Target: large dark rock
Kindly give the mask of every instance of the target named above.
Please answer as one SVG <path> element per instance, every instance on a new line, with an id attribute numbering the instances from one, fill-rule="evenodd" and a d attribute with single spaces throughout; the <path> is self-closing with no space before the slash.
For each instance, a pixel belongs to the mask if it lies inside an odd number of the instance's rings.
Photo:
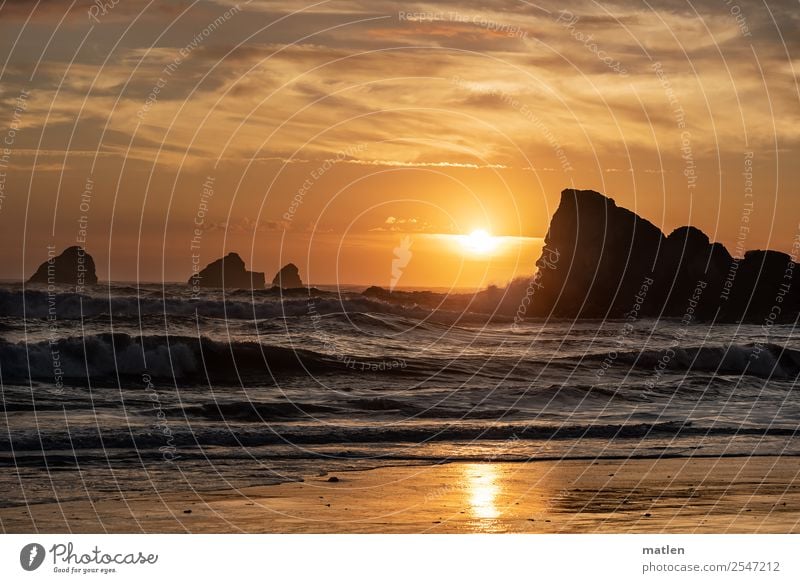
<path id="1" fill-rule="evenodd" d="M 227 256 L 210 263 L 207 267 L 190 277 L 188 284 L 194 287 L 237 289 L 264 289 L 265 277 L 264 272 L 255 272 L 247 271 L 244 262 L 238 254 L 230 252 Z"/>
<path id="2" fill-rule="evenodd" d="M 765 250 L 747 251 L 744 257 L 731 265 L 727 278 L 733 282 L 722 306 L 722 315 L 727 319 L 761 322 L 774 321 L 785 321 L 795 319 L 800 309 L 800 271 L 789 255 L 781 252 Z"/>
<path id="3" fill-rule="evenodd" d="M 52 254 L 37 270 L 27 282 L 33 284 L 61 284 L 74 285 L 80 288 L 85 285 L 95 285 L 98 281 L 94 260 L 81 246 L 67 247 L 58 257 Z"/>
<path id="4" fill-rule="evenodd" d="M 291 289 L 304 287 L 302 281 L 299 275 L 299 268 L 291 262 L 282 268 L 274 277 L 272 283 L 273 286 L 285 289 Z"/>
<path id="5" fill-rule="evenodd" d="M 560 204 L 552 218 L 541 257 L 537 263 L 539 274 L 533 287 L 529 287 L 530 303 L 527 315 L 566 317 L 674 317 L 688 320 L 745 321 L 751 322 L 788 321 L 796 319 L 800 310 L 800 270 L 795 270 L 790 255 L 772 251 L 749 251 L 743 259 L 734 259 L 721 244 L 711 242 L 703 232 L 693 227 L 680 227 L 667 236 L 651 223 L 628 210 L 617 206 L 613 200 L 592 190 L 563 190 Z"/>
<path id="6" fill-rule="evenodd" d="M 537 264 L 541 274 L 531 302 L 532 311 L 537 315 L 550 315 L 560 317 L 608 317 L 619 316 L 630 309 L 635 296 L 647 278 L 652 276 L 659 247 L 663 242 L 663 235 L 657 227 L 628 210 L 617 206 L 613 200 L 592 190 L 563 190 L 560 204 L 551 220 L 542 256 Z"/>
<path id="7" fill-rule="evenodd" d="M 713 319 L 720 304 L 720 295 L 732 258 L 724 246 L 718 243 L 712 244 L 707 236 L 700 230 L 694 227 L 680 227 L 664 239 L 658 260 L 655 279 L 658 284 L 652 292 L 652 300 L 648 305 L 654 308 L 661 308 L 666 316 L 684 316 L 692 307 L 692 319 Z M 660 315 L 660 312 L 651 311 L 651 315 Z M 690 305 L 692 298 L 695 303 Z"/>

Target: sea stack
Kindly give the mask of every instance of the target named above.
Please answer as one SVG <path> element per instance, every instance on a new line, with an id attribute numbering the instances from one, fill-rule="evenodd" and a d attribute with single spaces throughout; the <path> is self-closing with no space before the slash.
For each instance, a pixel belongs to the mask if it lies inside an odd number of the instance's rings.
<path id="1" fill-rule="evenodd" d="M 53 285 L 57 284 L 74 285 L 81 291 L 84 285 L 95 285 L 98 281 L 94 260 L 81 246 L 72 246 L 67 248 L 59 255 L 55 256 L 55 247 L 48 246 L 48 259 L 42 263 L 28 281 L 29 284 L 36 284 Z"/>
<path id="2" fill-rule="evenodd" d="M 299 275 L 299 268 L 291 262 L 282 268 L 274 277 L 272 283 L 273 286 L 285 289 L 303 288 L 303 283 Z"/>
<path id="3" fill-rule="evenodd" d="M 263 289 L 265 282 L 265 274 L 261 272 L 255 272 L 247 271 L 244 262 L 238 254 L 234 253 L 229 254 L 211 263 L 201 270 L 190 277 L 188 284 L 194 288 L 256 289 Z"/>
<path id="4" fill-rule="evenodd" d="M 568 189 L 561 192 L 561 202 L 551 220 L 542 255 L 537 263 L 538 273 L 527 315 L 543 317 L 594 318 L 678 318 L 688 323 L 694 321 L 774 323 L 780 321 L 794 321 L 800 312 L 800 272 L 789 255 L 774 251 L 749 251 L 741 258 L 733 258 L 721 243 L 712 243 L 704 233 L 695 227 L 680 227 L 666 237 L 656 226 L 627 209 L 617 206 L 614 200 L 594 191 Z"/>
<path id="5" fill-rule="evenodd" d="M 531 304 L 536 313 L 561 317 L 585 317 L 594 318 L 618 316 L 630 309 L 637 292 L 650 275 L 663 235 L 656 226 L 626 209 L 617 206 L 613 200 L 594 191 L 569 189 L 562 192 L 560 204 L 551 220 L 542 255 L 537 263 L 540 287 L 536 289 Z"/>

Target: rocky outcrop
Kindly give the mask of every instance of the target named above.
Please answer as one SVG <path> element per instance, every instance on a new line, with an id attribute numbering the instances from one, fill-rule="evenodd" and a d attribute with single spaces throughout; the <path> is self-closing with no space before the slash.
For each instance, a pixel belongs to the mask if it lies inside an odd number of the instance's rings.
<path id="1" fill-rule="evenodd" d="M 238 289 L 263 289 L 265 284 L 265 276 L 263 272 L 255 272 L 247 271 L 244 262 L 237 253 L 229 253 L 228 255 L 211 263 L 197 273 L 191 276 L 188 282 L 191 287 Z"/>
<path id="2" fill-rule="evenodd" d="M 800 270 L 789 255 L 781 252 L 766 250 L 747 251 L 743 258 L 735 260 L 730 265 L 726 280 L 725 301 L 722 307 L 722 316 L 729 320 L 765 323 L 769 324 L 777 321 L 792 321 L 796 319 L 800 310 Z"/>
<path id="3" fill-rule="evenodd" d="M 765 322 L 794 320 L 800 310 L 800 269 L 796 270 L 790 256 L 772 251 L 750 251 L 741 259 L 733 258 L 722 244 L 711 242 L 703 232 L 693 227 L 680 227 L 667 236 L 651 223 L 628 210 L 617 206 L 613 200 L 592 190 L 563 190 L 560 204 L 552 218 L 541 257 L 537 263 L 539 273 L 534 287 L 529 286 L 530 304 L 527 315 L 577 318 L 634 317 L 669 317 L 699 320 Z"/>
<path id="4" fill-rule="evenodd" d="M 29 279 L 27 283 L 50 285 L 60 284 L 73 285 L 81 289 L 84 285 L 95 285 L 98 281 L 94 260 L 82 247 L 72 246 L 64 250 L 60 255 L 56 256 L 54 247 L 50 249 L 48 258 Z"/>
<path id="5" fill-rule="evenodd" d="M 274 277 L 272 283 L 273 286 L 285 289 L 293 289 L 303 287 L 303 283 L 299 275 L 299 268 L 291 262 L 282 268 Z"/>
<path id="6" fill-rule="evenodd" d="M 558 208 L 552 218 L 541 258 L 537 263 L 541 275 L 531 303 L 534 313 L 564 317 L 607 317 L 619 315 L 630 309 L 634 296 L 651 274 L 659 249 L 663 242 L 663 235 L 657 227 L 628 210 L 617 206 L 613 200 L 593 191 L 585 190 L 564 190 Z"/>
<path id="7" fill-rule="evenodd" d="M 707 236 L 696 227 L 680 227 L 664 239 L 655 271 L 655 279 L 658 284 L 653 291 L 653 307 L 663 309 L 664 314 L 670 316 L 683 315 L 689 306 L 688 297 L 696 295 L 693 316 L 698 319 L 713 319 L 720 305 L 720 295 L 726 274 L 733 258 L 721 244 L 717 243 L 712 244 Z M 705 287 L 701 287 L 698 294 L 693 294 L 701 280 Z"/>

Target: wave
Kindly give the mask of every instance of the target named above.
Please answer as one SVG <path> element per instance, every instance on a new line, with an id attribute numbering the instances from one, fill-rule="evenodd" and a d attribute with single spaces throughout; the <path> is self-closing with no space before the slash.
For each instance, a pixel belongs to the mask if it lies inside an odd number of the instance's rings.
<path id="1" fill-rule="evenodd" d="M 607 359 L 637 368 L 650 369 L 654 372 L 654 376 L 663 371 L 694 372 L 707 372 L 722 375 L 742 375 L 763 378 L 794 379 L 800 375 L 800 351 L 791 349 L 773 343 L 750 343 L 741 345 L 678 347 L 662 350 L 631 351 L 615 353 L 593 354 L 585 358 L 591 361 L 602 361 Z"/>
<path id="2" fill-rule="evenodd" d="M 226 380 L 255 377 L 262 379 L 272 377 L 274 373 L 289 372 L 324 372 L 345 369 L 347 365 L 336 358 L 308 350 L 261 344 L 257 342 L 241 341 L 228 343 L 215 341 L 205 337 L 167 336 L 133 336 L 121 333 L 106 333 L 31 343 L 11 343 L 0 339 L 0 373 L 5 382 L 35 380 L 54 382 L 84 381 L 88 377 L 98 381 L 112 381 L 121 377 L 166 378 L 182 381 L 195 379 Z"/>
<path id="3" fill-rule="evenodd" d="M 195 417 L 213 421 L 240 422 L 264 422 L 301 419 L 309 420 L 321 414 L 351 414 L 355 411 L 364 411 L 391 414 L 401 414 L 405 419 L 410 417 L 446 419 L 500 419 L 517 411 L 508 409 L 477 409 L 473 408 L 462 410 L 437 406 L 429 407 L 383 398 L 349 400 L 335 406 L 295 402 L 253 402 L 216 403 L 165 410 L 166 415 Z"/>
<path id="4" fill-rule="evenodd" d="M 399 413 L 405 417 L 451 419 L 486 419 L 499 420 L 519 412 L 515 408 L 497 408 L 491 409 L 472 407 L 465 409 L 450 408 L 439 405 L 427 406 L 423 404 L 415 404 L 405 401 L 378 397 L 374 398 L 353 399 L 346 402 L 350 406 L 357 410 L 362 411 L 392 413 Z"/>
<path id="5" fill-rule="evenodd" d="M 226 294 L 207 295 L 195 300 L 173 294 L 167 297 L 153 297 L 153 294 L 96 296 L 71 292 L 56 293 L 52 295 L 40 290 L 0 290 L 0 313 L 10 317 L 46 319 L 51 316 L 62 320 L 78 320 L 103 316 L 112 316 L 116 318 L 142 318 L 151 314 L 162 314 L 168 316 L 195 316 L 246 320 L 321 315 L 345 312 L 352 313 L 367 312 L 426 315 L 427 311 L 420 309 L 409 309 L 377 299 L 354 295 L 342 297 L 324 291 L 319 295 L 305 295 L 301 297 L 282 297 L 278 295 Z"/>
<path id="6" fill-rule="evenodd" d="M 452 441 L 457 442 L 504 441 L 511 444 L 524 440 L 632 439 L 692 437 L 696 438 L 745 436 L 756 437 L 796 437 L 800 429 L 787 427 L 720 425 L 700 426 L 687 422 L 657 422 L 649 423 L 575 425 L 554 424 L 550 425 L 511 424 L 501 425 L 424 425 L 402 426 L 391 425 L 384 427 L 346 425 L 342 426 L 296 424 L 253 428 L 234 426 L 210 429 L 193 427 L 191 431 L 172 428 L 169 433 L 170 445 L 176 448 L 202 446 L 254 447 L 276 445 L 364 444 L 368 443 L 419 444 L 430 442 Z M 67 450 L 124 448 L 137 450 L 163 447 L 166 436 L 157 430 L 135 433 L 128 429 L 104 430 L 100 435 L 97 431 L 45 432 L 28 432 L 0 436 L 0 449 L 7 451 Z M 166 423 L 171 423 L 167 414 Z"/>
<path id="7" fill-rule="evenodd" d="M 165 410 L 166 416 L 177 417 L 183 416 L 200 418 L 213 421 L 246 422 L 273 421 L 312 417 L 316 414 L 325 413 L 336 411 L 334 407 L 306 403 L 282 402 L 267 403 L 259 402 L 239 402 L 237 403 L 217 403 L 179 408 L 173 408 Z"/>

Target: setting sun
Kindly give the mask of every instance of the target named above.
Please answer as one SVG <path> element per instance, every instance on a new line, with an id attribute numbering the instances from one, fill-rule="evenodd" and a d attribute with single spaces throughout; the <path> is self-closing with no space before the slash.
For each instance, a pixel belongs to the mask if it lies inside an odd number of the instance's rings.
<path id="1" fill-rule="evenodd" d="M 496 249 L 498 243 L 497 238 L 493 237 L 484 229 L 477 229 L 466 235 L 460 236 L 459 241 L 464 249 L 477 254 L 485 255 L 490 253 Z"/>

